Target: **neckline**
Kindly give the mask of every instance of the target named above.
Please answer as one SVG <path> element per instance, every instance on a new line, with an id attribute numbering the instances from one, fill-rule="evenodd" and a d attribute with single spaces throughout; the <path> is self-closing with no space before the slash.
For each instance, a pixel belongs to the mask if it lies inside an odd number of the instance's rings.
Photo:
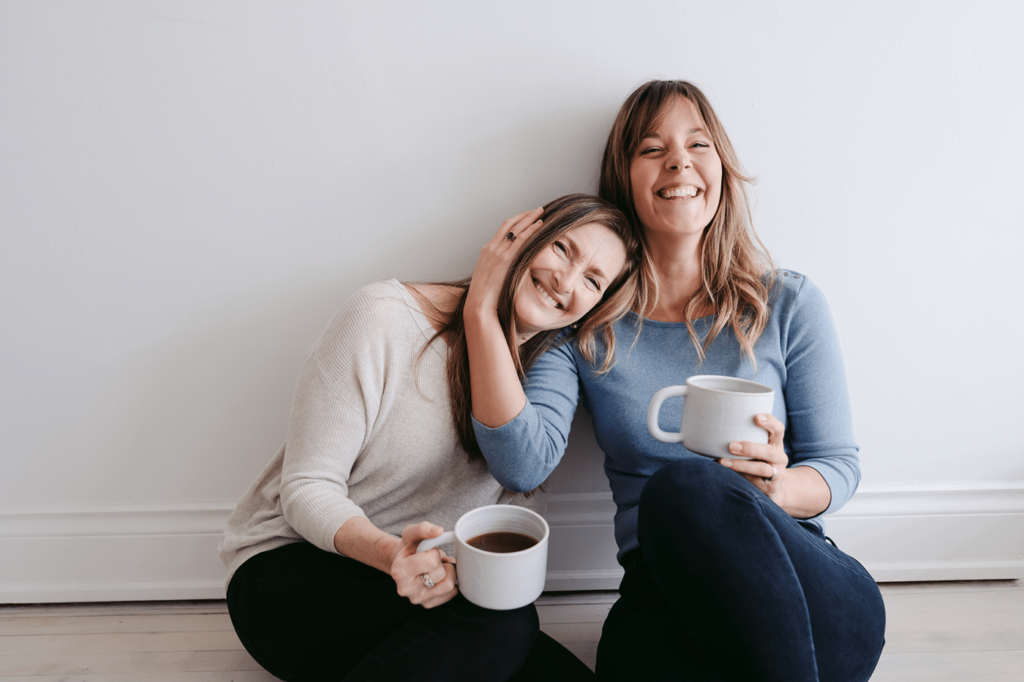
<path id="1" fill-rule="evenodd" d="M 416 299 L 408 289 L 405 284 L 396 278 L 391 278 L 388 282 L 399 289 L 403 299 L 409 307 L 411 316 L 413 320 L 419 328 L 426 342 L 443 358 L 447 358 L 449 347 L 443 337 L 433 338 L 436 332 L 429 318 L 420 306 Z"/>
<path id="2" fill-rule="evenodd" d="M 686 321 L 675 322 L 655 320 L 650 318 L 644 317 L 635 311 L 630 310 L 625 317 L 631 317 L 634 321 L 641 320 L 644 326 L 650 325 L 672 327 L 686 327 Z M 691 320 L 691 324 L 703 323 L 704 322 L 710 323 L 716 317 L 716 313 Z"/>

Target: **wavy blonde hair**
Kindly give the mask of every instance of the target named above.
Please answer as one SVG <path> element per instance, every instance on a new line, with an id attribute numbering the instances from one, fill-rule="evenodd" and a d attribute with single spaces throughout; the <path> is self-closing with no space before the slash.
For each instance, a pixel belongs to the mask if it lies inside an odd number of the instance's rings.
<path id="1" fill-rule="evenodd" d="M 640 272 L 653 296 L 649 305 L 637 310 L 642 316 L 651 311 L 657 299 L 657 282 L 646 239 L 634 206 L 630 169 L 640 142 L 659 122 L 668 106 L 678 98 L 685 98 L 694 104 L 722 162 L 722 192 L 716 215 L 705 228 L 701 242 L 701 287 L 688 303 L 684 312 L 690 337 L 702 362 L 712 342 L 727 325 L 731 327 L 743 351 L 757 368 L 753 347 L 766 327 L 770 314 L 769 295 L 775 276 L 771 257 L 753 229 L 746 188 L 753 180 L 744 174 L 729 138 L 705 95 L 694 84 L 679 80 L 654 80 L 641 85 L 624 102 L 610 131 L 602 162 L 599 186 L 599 195 L 619 207 L 640 230 L 646 260 Z M 701 342 L 691 322 L 700 311 L 711 307 L 716 318 L 706 337 Z"/>

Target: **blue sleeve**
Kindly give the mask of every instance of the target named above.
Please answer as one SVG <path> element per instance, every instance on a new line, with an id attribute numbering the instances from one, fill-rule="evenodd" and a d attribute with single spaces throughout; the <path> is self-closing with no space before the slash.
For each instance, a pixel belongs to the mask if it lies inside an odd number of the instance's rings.
<path id="1" fill-rule="evenodd" d="M 821 474 L 831 490 L 831 502 L 823 514 L 831 513 L 842 507 L 852 496 L 860 481 L 859 449 L 853 434 L 851 407 L 839 341 L 828 305 L 821 291 L 805 278 L 803 284 L 780 322 L 783 335 L 783 349 L 786 371 L 785 397 L 788 422 L 786 436 L 794 466 L 810 466 Z"/>
<path id="2" fill-rule="evenodd" d="M 530 491 L 543 483 L 558 464 L 564 453 L 571 424 L 579 399 L 579 384 L 572 343 L 565 343 L 542 355 L 528 372 L 524 387 L 528 401 L 521 413 L 508 423 L 493 429 L 485 426 L 473 419 L 474 432 L 491 474 L 504 488 L 514 492 Z"/>

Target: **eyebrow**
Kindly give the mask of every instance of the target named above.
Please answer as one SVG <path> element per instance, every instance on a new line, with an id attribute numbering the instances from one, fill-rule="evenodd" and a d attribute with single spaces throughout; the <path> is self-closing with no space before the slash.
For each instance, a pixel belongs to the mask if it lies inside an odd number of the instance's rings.
<path id="1" fill-rule="evenodd" d="M 574 238 L 573 238 L 567 234 L 563 238 L 570 243 L 572 248 L 573 260 L 578 260 L 576 254 L 578 254 L 580 250 Z M 598 277 L 602 279 L 607 283 L 611 279 L 596 265 L 594 265 L 588 270 Z"/>

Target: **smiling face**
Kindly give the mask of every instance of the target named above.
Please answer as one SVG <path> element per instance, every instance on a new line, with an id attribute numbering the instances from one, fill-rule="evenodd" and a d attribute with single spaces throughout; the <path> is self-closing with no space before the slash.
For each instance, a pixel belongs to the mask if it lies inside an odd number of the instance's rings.
<path id="1" fill-rule="evenodd" d="M 714 217 L 721 197 L 722 163 L 695 105 L 685 97 L 677 96 L 666 104 L 652 127 L 641 140 L 630 162 L 630 180 L 634 209 L 646 233 L 673 235 L 701 234 Z"/>
<path id="2" fill-rule="evenodd" d="M 515 297 L 515 308 L 519 341 L 524 341 L 540 331 L 562 328 L 576 322 L 600 302 L 605 292 L 622 271 L 626 260 L 626 250 L 618 236 L 609 228 L 598 223 L 589 223 L 572 229 L 559 236 L 536 256 L 518 285 Z"/>

